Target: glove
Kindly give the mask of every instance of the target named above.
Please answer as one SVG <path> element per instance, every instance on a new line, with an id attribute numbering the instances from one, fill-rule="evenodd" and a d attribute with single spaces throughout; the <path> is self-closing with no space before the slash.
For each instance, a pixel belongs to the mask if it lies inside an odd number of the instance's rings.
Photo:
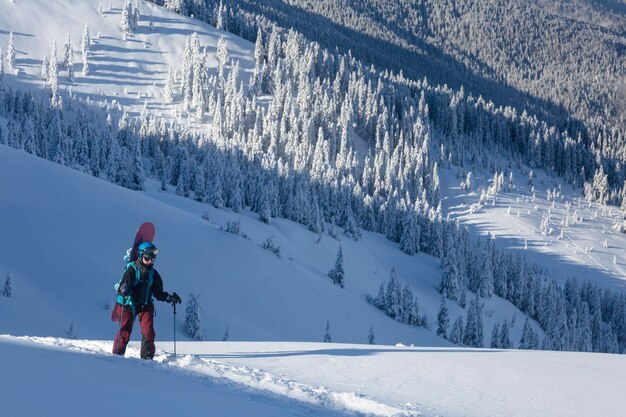
<path id="1" fill-rule="evenodd" d="M 166 301 L 169 303 L 175 304 L 179 304 L 183 301 L 181 299 L 176 292 L 171 293 L 173 294 L 168 294 Z"/>
<path id="2" fill-rule="evenodd" d="M 125 297 L 126 296 L 130 293 L 129 288 L 127 283 L 123 283 L 119 288 L 119 294 Z"/>

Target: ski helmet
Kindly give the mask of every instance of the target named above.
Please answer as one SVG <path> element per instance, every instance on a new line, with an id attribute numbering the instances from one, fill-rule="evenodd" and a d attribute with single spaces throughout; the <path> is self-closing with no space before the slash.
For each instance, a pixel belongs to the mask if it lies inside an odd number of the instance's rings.
<path id="1" fill-rule="evenodd" d="M 139 257 L 140 256 L 146 255 L 152 257 L 156 257 L 158 253 L 158 249 L 153 243 L 149 242 L 142 242 L 138 248 Z"/>

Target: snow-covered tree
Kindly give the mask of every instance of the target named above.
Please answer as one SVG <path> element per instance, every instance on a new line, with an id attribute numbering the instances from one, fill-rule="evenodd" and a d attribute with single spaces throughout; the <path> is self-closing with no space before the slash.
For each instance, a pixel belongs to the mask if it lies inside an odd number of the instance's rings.
<path id="1" fill-rule="evenodd" d="M 198 302 L 197 296 L 190 294 L 187 302 L 186 309 L 186 313 L 184 325 L 184 329 L 185 333 L 195 340 L 203 340 L 202 323 L 201 317 L 200 313 L 201 309 Z"/>
<path id="2" fill-rule="evenodd" d="M 88 26 L 85 25 L 81 40 L 81 54 L 83 67 L 82 68 L 82 72 L 83 76 L 89 75 L 89 68 L 88 59 L 91 42 L 91 40 Z"/>
<path id="3" fill-rule="evenodd" d="M 330 326 L 329 321 L 327 321 L 325 329 L 325 333 L 324 335 L 323 342 L 328 343 L 332 343 L 332 338 L 330 332 Z"/>
<path id="4" fill-rule="evenodd" d="M 14 69 L 15 65 L 16 54 L 14 44 L 14 40 L 13 31 L 10 31 L 9 38 L 6 55 L 7 64 L 10 69 Z"/>
<path id="5" fill-rule="evenodd" d="M 448 337 L 448 332 L 449 320 L 448 309 L 445 301 L 445 297 L 442 297 L 441 301 L 440 308 L 437 318 L 438 326 L 437 331 L 437 335 L 447 339 Z"/>
<path id="6" fill-rule="evenodd" d="M 480 300 L 477 295 L 476 298 L 470 302 L 465 328 L 463 334 L 463 344 L 474 347 L 483 347 L 484 342 L 483 337 L 483 328 L 482 305 L 480 304 Z"/>
<path id="7" fill-rule="evenodd" d="M 497 349 L 501 347 L 500 344 L 500 338 L 501 334 L 500 327 L 499 323 L 495 323 L 493 328 L 492 330 L 490 347 L 493 349 Z"/>
<path id="8" fill-rule="evenodd" d="M 53 41 L 53 46 L 52 53 L 50 59 L 48 74 L 48 84 L 50 88 L 52 97 L 51 98 L 51 107 L 58 107 L 60 98 L 59 96 L 58 73 L 58 62 L 56 41 Z"/>
<path id="9" fill-rule="evenodd" d="M 458 316 L 453 325 L 450 331 L 450 334 L 448 338 L 449 341 L 455 344 L 460 344 L 462 340 L 463 336 L 463 332 L 464 324 L 462 316 Z"/>
<path id="10" fill-rule="evenodd" d="M 334 267 L 328 272 L 328 276 L 330 277 L 334 284 L 344 288 L 345 283 L 344 280 L 344 271 L 343 262 L 344 264 L 342 247 L 340 244 L 338 249 L 337 256 Z"/>
<path id="11" fill-rule="evenodd" d="M 68 72 L 67 79 L 69 83 L 73 83 L 75 78 L 73 66 L 73 46 L 71 40 L 70 34 L 68 32 L 66 43 L 64 47 L 64 59 L 63 63 L 64 69 Z"/>
<path id="12" fill-rule="evenodd" d="M 6 279 L 4 285 L 2 293 L 3 296 L 8 298 L 12 298 L 13 293 L 13 289 L 12 278 L 10 273 L 7 273 Z"/>
<path id="13" fill-rule="evenodd" d="M 506 320 L 505 320 L 501 327 L 499 348 L 505 349 L 509 349 L 513 346 L 510 339 L 509 328 Z"/>
<path id="14" fill-rule="evenodd" d="M 374 326 L 370 327 L 368 336 L 367 341 L 368 339 L 368 344 L 373 345 L 375 344 L 375 336 L 373 327 Z"/>
<path id="15" fill-rule="evenodd" d="M 531 327 L 529 318 L 527 317 L 523 327 L 522 334 L 519 344 L 519 349 L 524 349 L 529 350 L 538 349 L 539 345 L 538 339 L 536 333 Z"/>

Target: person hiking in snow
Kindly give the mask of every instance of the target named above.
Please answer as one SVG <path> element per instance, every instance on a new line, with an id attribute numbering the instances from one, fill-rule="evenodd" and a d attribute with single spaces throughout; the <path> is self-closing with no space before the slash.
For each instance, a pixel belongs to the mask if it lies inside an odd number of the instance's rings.
<path id="1" fill-rule="evenodd" d="M 152 359 L 155 352 L 155 333 L 153 325 L 154 313 L 153 297 L 160 301 L 174 304 L 182 302 L 180 298 L 174 291 L 171 295 L 163 290 L 163 281 L 158 271 L 153 267 L 159 249 L 151 242 L 144 242 L 138 248 L 139 257 L 136 261 L 129 263 L 123 277 L 115 287 L 118 295 L 115 307 L 120 324 L 113 346 L 113 354 L 124 355 L 133 327 L 135 316 L 139 318 L 142 336 L 140 355 L 142 359 Z"/>

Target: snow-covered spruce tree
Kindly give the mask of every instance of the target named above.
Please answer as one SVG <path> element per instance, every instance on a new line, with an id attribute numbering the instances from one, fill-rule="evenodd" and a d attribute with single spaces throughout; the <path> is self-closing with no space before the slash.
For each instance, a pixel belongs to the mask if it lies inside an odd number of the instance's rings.
<path id="1" fill-rule="evenodd" d="M 15 68 L 15 66 L 16 54 L 14 44 L 14 40 L 13 31 L 10 31 L 9 38 L 6 55 L 7 64 L 10 70 Z"/>
<path id="2" fill-rule="evenodd" d="M 73 66 L 73 48 L 70 35 L 68 32 L 67 40 L 64 49 L 64 63 L 63 61 L 64 69 L 68 72 L 67 77 L 67 81 L 70 83 L 74 83 L 75 77 Z"/>
<path id="3" fill-rule="evenodd" d="M 442 297 L 440 307 L 437 318 L 438 327 L 437 328 L 437 335 L 444 338 L 448 339 L 448 332 L 449 320 L 448 309 L 445 301 L 445 297 Z"/>
<path id="4" fill-rule="evenodd" d="M 523 327 L 522 334 L 519 344 L 519 349 L 530 350 L 538 349 L 539 345 L 538 339 L 536 334 L 532 328 L 530 324 L 530 319 L 527 317 Z"/>
<path id="5" fill-rule="evenodd" d="M 70 324 L 70 325 L 66 331 L 66 334 L 69 339 L 77 339 L 77 333 L 76 326 L 74 321 L 73 320 Z"/>
<path id="6" fill-rule="evenodd" d="M 462 340 L 463 335 L 463 331 L 464 325 L 462 316 L 458 316 L 453 325 L 450 331 L 450 334 L 448 340 L 453 343 L 456 344 L 460 344 Z"/>
<path id="7" fill-rule="evenodd" d="M 499 348 L 505 349 L 509 349 L 512 348 L 512 344 L 510 338 L 509 329 L 507 321 L 505 320 L 502 325 L 499 337 L 500 337 Z"/>
<path id="8" fill-rule="evenodd" d="M 88 26 L 86 24 L 81 39 L 81 54 L 83 67 L 82 68 L 82 72 L 83 76 L 89 75 L 89 68 L 88 59 L 91 42 L 91 40 Z"/>
<path id="9" fill-rule="evenodd" d="M 415 212 L 412 208 L 408 208 L 404 213 L 404 216 L 402 226 L 402 232 L 400 240 L 400 249 L 409 255 L 413 255 L 419 251 L 420 232 L 420 228 L 417 222 L 417 217 Z"/>
<path id="10" fill-rule="evenodd" d="M 340 244 L 339 246 L 336 259 L 334 267 L 328 272 L 328 276 L 332 280 L 334 284 L 344 288 L 345 283 L 343 262 L 344 264 L 342 247 Z"/>
<path id="11" fill-rule="evenodd" d="M 463 285 L 460 274 L 458 262 L 460 258 L 454 232 L 450 230 L 446 237 L 444 251 L 441 262 L 443 271 L 439 287 L 439 291 L 445 298 L 453 300 L 458 300 L 461 295 Z"/>
<path id="12" fill-rule="evenodd" d="M 187 301 L 186 310 L 185 308 L 186 313 L 184 325 L 184 329 L 185 333 L 195 340 L 203 340 L 202 322 L 200 314 L 201 309 L 196 295 L 190 294 Z"/>
<path id="13" fill-rule="evenodd" d="M 402 293 L 401 285 L 398 279 L 395 267 L 392 267 L 388 284 L 387 285 L 385 295 L 385 313 L 390 317 L 394 319 L 399 318 L 401 311 L 401 307 Z"/>
<path id="14" fill-rule="evenodd" d="M 501 333 L 500 329 L 500 325 L 499 323 L 495 323 L 491 334 L 491 341 L 490 346 L 492 349 L 496 349 L 501 347 L 500 344 L 500 337 Z"/>
<path id="15" fill-rule="evenodd" d="M 372 345 L 376 344 L 375 341 L 375 336 L 373 326 L 371 326 L 369 332 L 367 340 L 368 340 L 368 344 Z"/>
<path id="16" fill-rule="evenodd" d="M 2 293 L 3 296 L 8 298 L 12 298 L 13 293 L 13 289 L 12 278 L 10 273 L 7 273 L 6 279 L 4 285 Z"/>
<path id="17" fill-rule="evenodd" d="M 465 328 L 463 334 L 463 344 L 474 347 L 483 347 L 484 343 L 483 332 L 483 327 L 482 306 L 479 298 L 477 295 L 476 298 L 470 302 Z"/>
<path id="18" fill-rule="evenodd" d="M 53 41 L 53 46 L 49 64 L 48 77 L 48 85 L 51 91 L 51 107 L 59 107 L 60 101 L 59 93 L 58 76 L 58 62 L 56 41 Z"/>
<path id="19" fill-rule="evenodd" d="M 134 33 L 135 28 L 134 19 L 134 13 L 131 1 L 130 0 L 126 0 L 122 10 L 122 19 L 121 17 L 120 27 L 123 35 L 128 35 Z"/>
<path id="20" fill-rule="evenodd" d="M 327 321 L 325 329 L 325 333 L 324 335 L 323 342 L 328 343 L 332 343 L 332 338 L 330 332 L 330 326 L 329 321 Z"/>
<path id="21" fill-rule="evenodd" d="M 221 86 L 225 86 L 224 72 L 224 68 L 230 61 L 230 55 L 229 50 L 228 43 L 222 36 L 218 41 L 217 50 L 216 55 L 218 59 L 218 80 Z"/>
<path id="22" fill-rule="evenodd" d="M 222 341 L 228 341 L 230 337 L 229 333 L 230 327 L 231 326 L 227 326 L 227 327 L 223 336 Z"/>
<path id="23" fill-rule="evenodd" d="M 49 77 L 49 71 L 50 67 L 49 60 L 47 56 L 44 56 L 42 63 L 40 74 L 41 79 L 45 82 L 48 81 Z"/>

